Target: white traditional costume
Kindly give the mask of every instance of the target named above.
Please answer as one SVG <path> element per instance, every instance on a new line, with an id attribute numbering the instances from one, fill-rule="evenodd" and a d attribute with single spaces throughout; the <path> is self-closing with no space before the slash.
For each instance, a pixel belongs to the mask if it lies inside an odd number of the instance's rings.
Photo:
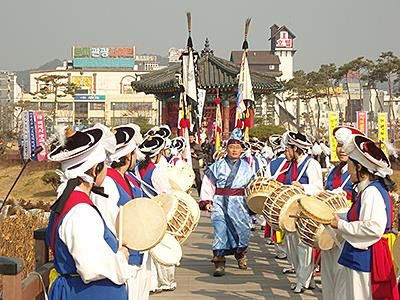
<path id="1" fill-rule="evenodd" d="M 81 132 L 76 132 L 66 140 L 65 145 L 55 148 L 49 155 L 50 160 L 61 162 L 63 183 L 59 188 L 59 197 L 53 205 L 46 236 L 47 243 L 53 251 L 55 271 L 51 272 L 55 279 L 51 284 L 49 295 L 49 300 L 65 300 L 94 299 L 99 300 L 114 299 L 127 300 L 127 294 L 125 282 L 133 275 L 123 252 L 118 251 L 118 242 L 116 237 L 108 227 L 102 216 L 91 201 L 88 194 L 80 189 L 79 185 L 83 182 L 94 183 L 97 179 L 85 173 L 96 165 L 95 176 L 99 174 L 104 166 L 106 155 L 105 149 L 101 142 L 104 132 L 99 127 Z"/>

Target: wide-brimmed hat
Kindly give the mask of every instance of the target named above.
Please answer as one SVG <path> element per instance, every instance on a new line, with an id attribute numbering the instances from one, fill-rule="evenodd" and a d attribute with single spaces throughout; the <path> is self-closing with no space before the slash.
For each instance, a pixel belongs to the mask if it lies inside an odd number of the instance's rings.
<path id="1" fill-rule="evenodd" d="M 312 146 L 312 144 L 306 136 L 298 132 L 289 131 L 287 134 L 287 138 L 286 145 L 294 146 L 301 149 L 305 151 L 311 148 Z"/>
<path id="2" fill-rule="evenodd" d="M 157 135 L 163 137 L 163 138 L 167 138 L 171 135 L 171 131 L 168 125 L 163 125 L 159 126 L 156 126 L 150 129 L 144 136 L 145 138 L 148 136 L 153 136 Z"/>
<path id="3" fill-rule="evenodd" d="M 182 151 L 185 145 L 185 141 L 183 137 L 177 137 L 171 140 L 171 148 L 173 148 L 177 150 L 178 152 Z"/>
<path id="4" fill-rule="evenodd" d="M 109 155 L 110 161 L 119 161 L 119 159 L 131 153 L 135 150 L 137 146 L 135 138 L 140 134 L 140 129 L 138 125 L 132 124 L 128 124 L 119 126 L 113 128 L 114 133 L 116 142 L 116 148 L 115 152 Z"/>
<path id="5" fill-rule="evenodd" d="M 106 151 L 104 146 L 102 143 L 102 139 L 104 136 L 104 132 L 102 128 L 90 128 L 86 130 L 75 132 L 69 129 L 66 135 L 66 140 L 64 145 L 58 146 L 48 154 L 48 160 L 61 162 L 61 167 L 64 171 L 64 176 L 66 180 L 81 177 L 88 181 L 93 180 L 84 173 L 97 164 L 106 160 Z"/>
<path id="6" fill-rule="evenodd" d="M 139 146 L 139 150 L 145 155 L 147 155 L 151 157 L 155 156 L 161 152 L 165 147 L 165 145 L 166 141 L 164 137 L 157 135 L 153 136 L 147 136 L 144 140 Z"/>
<path id="7" fill-rule="evenodd" d="M 390 162 L 389 160 L 381 148 L 377 146 L 375 142 L 367 137 L 363 135 L 353 135 L 352 138 L 347 140 L 343 147 L 349 158 L 356 161 L 366 168 L 372 173 L 377 176 L 384 178 L 393 174 L 393 171 L 390 167 Z"/>
<path id="8" fill-rule="evenodd" d="M 333 134 L 337 141 L 339 143 L 343 145 L 347 142 L 347 140 L 352 138 L 352 136 L 356 134 L 360 135 L 364 135 L 365 134 L 358 129 L 350 126 L 344 125 L 341 126 L 335 127 L 333 130 Z"/>

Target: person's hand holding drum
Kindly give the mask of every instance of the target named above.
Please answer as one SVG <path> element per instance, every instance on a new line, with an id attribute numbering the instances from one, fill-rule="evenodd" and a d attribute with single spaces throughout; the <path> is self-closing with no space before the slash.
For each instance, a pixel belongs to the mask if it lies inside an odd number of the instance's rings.
<path id="1" fill-rule="evenodd" d="M 338 227 L 338 223 L 340 219 L 338 215 L 336 214 L 334 214 L 334 218 L 331 223 L 330 226 L 335 229 L 339 228 Z"/>

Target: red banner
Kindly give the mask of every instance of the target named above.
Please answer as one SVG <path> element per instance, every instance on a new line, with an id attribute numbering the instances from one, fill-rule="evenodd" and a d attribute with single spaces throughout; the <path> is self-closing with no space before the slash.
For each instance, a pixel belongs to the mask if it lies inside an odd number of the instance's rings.
<path id="1" fill-rule="evenodd" d="M 367 112 L 357 112 L 357 126 L 359 130 L 363 132 L 367 137 L 368 134 L 367 117 Z"/>
<path id="2" fill-rule="evenodd" d="M 44 116 L 42 112 L 36 112 L 35 115 L 35 120 L 36 120 L 35 124 L 37 143 L 38 146 L 42 145 L 42 143 L 46 142 L 46 133 Z M 43 149 L 37 156 L 38 161 L 42 161 L 47 159 L 47 149 Z"/>

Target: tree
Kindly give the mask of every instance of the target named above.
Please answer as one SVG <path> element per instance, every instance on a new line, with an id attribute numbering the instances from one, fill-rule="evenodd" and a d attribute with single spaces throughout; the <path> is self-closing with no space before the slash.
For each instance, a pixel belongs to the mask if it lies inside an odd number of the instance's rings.
<path id="1" fill-rule="evenodd" d="M 75 92 L 78 87 L 73 83 L 71 83 L 66 80 L 69 77 L 61 75 L 42 75 L 42 76 L 35 78 L 39 83 L 40 88 L 38 92 L 30 93 L 37 99 L 48 99 L 48 96 L 53 95 L 54 97 L 54 105 L 52 109 L 52 124 L 51 128 L 53 129 L 56 124 L 56 115 L 58 103 L 58 99 L 65 97 L 68 95 L 74 96 Z"/>
<path id="2" fill-rule="evenodd" d="M 400 59 L 394 55 L 392 51 L 388 51 L 386 52 L 382 52 L 376 62 L 377 62 L 375 69 L 375 74 L 380 83 L 386 82 L 388 86 L 389 100 L 389 111 L 388 115 L 390 130 L 393 137 L 394 133 L 393 127 L 395 120 L 395 116 L 393 104 L 393 84 L 395 80 L 398 76 L 400 72 Z"/>

